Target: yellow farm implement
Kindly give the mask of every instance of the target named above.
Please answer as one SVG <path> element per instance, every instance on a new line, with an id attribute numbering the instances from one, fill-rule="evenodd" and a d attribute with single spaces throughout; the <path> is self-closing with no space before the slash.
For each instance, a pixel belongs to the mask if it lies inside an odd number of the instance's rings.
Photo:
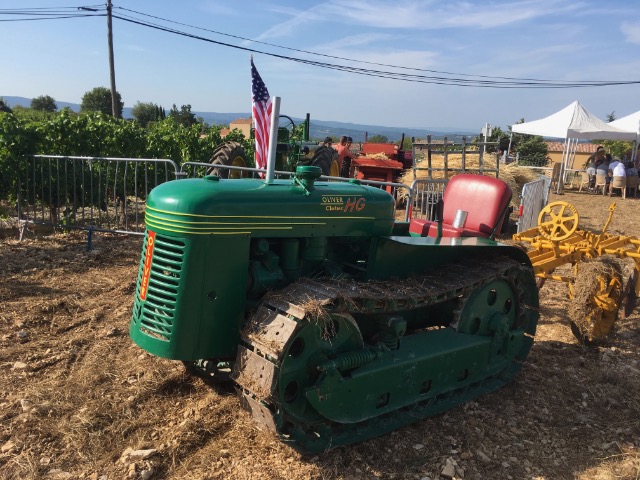
<path id="1" fill-rule="evenodd" d="M 636 237 L 611 235 L 606 232 L 616 207 L 615 202 L 609 206 L 609 214 L 601 233 L 579 229 L 579 215 L 575 207 L 567 202 L 558 201 L 549 204 L 539 213 L 538 226 L 513 236 L 513 240 L 529 244 L 528 255 L 532 262 L 538 287 L 542 288 L 546 280 L 560 281 L 567 284 L 571 303 L 569 309 L 572 331 L 581 342 L 588 343 L 603 339 L 609 334 L 618 316 L 618 311 L 622 308 L 623 318 L 631 314 L 635 306 L 640 290 L 638 279 L 640 272 L 640 241 Z M 628 259 L 634 260 L 634 268 L 624 288 L 622 267 L 618 259 Z M 573 274 L 558 275 L 554 273 L 557 268 L 568 264 L 573 265 Z"/>

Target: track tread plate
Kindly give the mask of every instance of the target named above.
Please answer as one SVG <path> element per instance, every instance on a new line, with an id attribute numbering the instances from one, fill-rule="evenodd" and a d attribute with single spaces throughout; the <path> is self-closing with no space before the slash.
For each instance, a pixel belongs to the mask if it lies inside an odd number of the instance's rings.
<path id="1" fill-rule="evenodd" d="M 260 306 L 254 316 L 254 321 L 241 334 L 242 338 L 247 344 L 251 344 L 260 351 L 273 357 L 279 359 L 283 353 L 286 343 L 291 336 L 298 325 L 296 321 L 268 308 Z"/>
<path id="2" fill-rule="evenodd" d="M 276 370 L 276 365 L 265 358 L 248 349 L 243 346 L 239 346 L 237 358 L 232 372 L 231 377 L 235 382 L 252 392 L 259 397 L 266 399 L 270 399 Z"/>
<path id="3" fill-rule="evenodd" d="M 273 418 L 273 413 L 260 402 L 245 392 L 240 393 L 240 402 L 242 407 L 250 412 L 253 418 L 258 425 L 262 425 L 273 432 L 277 431 Z"/>

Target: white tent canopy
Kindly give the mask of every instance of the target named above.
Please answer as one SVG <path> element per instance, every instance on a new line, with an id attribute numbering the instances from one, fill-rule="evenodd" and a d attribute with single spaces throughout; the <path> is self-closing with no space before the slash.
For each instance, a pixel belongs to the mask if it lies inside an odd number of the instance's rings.
<path id="1" fill-rule="evenodd" d="M 538 120 L 512 125 L 512 133 L 518 133 L 565 139 L 561 168 L 557 180 L 557 193 L 562 193 L 566 174 L 575 157 L 578 139 L 586 139 L 619 140 L 634 141 L 637 137 L 638 129 L 620 129 L 599 119 L 583 107 L 577 100 L 563 109 L 547 117 Z"/>
<path id="2" fill-rule="evenodd" d="M 613 127 L 624 130 L 629 131 L 635 132 L 636 134 L 640 134 L 640 111 L 636 112 L 611 122 L 607 125 L 615 126 Z"/>
<path id="3" fill-rule="evenodd" d="M 640 139 L 640 111 L 631 114 L 614 121 L 613 121 L 608 124 L 617 128 L 636 132 L 636 143 L 634 144 L 630 159 L 637 159 L 638 144 Z"/>
<path id="4" fill-rule="evenodd" d="M 547 117 L 534 121 L 512 125 L 512 132 L 558 138 L 571 139 L 591 139 L 624 140 L 631 141 L 636 140 L 636 135 L 638 131 L 638 124 L 632 129 L 621 129 L 610 123 L 604 122 L 588 111 L 577 100 L 561 110 Z"/>

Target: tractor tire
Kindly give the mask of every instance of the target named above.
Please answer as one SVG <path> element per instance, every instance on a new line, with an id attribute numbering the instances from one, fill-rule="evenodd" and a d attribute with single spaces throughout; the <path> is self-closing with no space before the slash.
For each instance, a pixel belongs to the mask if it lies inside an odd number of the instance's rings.
<path id="1" fill-rule="evenodd" d="M 339 167 L 337 159 L 336 160 L 337 153 L 332 147 L 322 146 L 315 151 L 310 165 L 320 167 L 322 171 L 322 175 L 329 176 L 339 176 Z"/>
<path id="2" fill-rule="evenodd" d="M 211 165 L 224 165 L 242 167 L 247 167 L 247 156 L 244 148 L 239 142 L 230 141 L 218 146 L 214 151 L 210 161 Z M 246 172 L 237 170 L 222 168 L 210 167 L 207 171 L 207 175 L 215 175 L 224 178 L 241 178 L 247 176 Z"/>

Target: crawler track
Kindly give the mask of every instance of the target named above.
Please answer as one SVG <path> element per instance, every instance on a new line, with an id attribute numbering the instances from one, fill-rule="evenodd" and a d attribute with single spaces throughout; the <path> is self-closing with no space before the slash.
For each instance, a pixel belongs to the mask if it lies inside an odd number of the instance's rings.
<path id="1" fill-rule="evenodd" d="M 538 297 L 532 270 L 507 257 L 499 256 L 445 267 L 429 274 L 396 281 L 382 282 L 303 278 L 280 291 L 269 294 L 246 324 L 232 375 L 244 405 L 258 421 L 302 451 L 315 452 L 373 437 L 446 410 L 504 385 L 517 373 L 533 342 L 537 320 Z M 409 322 L 405 332 L 394 319 L 396 314 L 423 320 Z M 373 325 L 385 325 L 379 332 Z M 492 303 L 497 295 L 500 304 Z"/>

